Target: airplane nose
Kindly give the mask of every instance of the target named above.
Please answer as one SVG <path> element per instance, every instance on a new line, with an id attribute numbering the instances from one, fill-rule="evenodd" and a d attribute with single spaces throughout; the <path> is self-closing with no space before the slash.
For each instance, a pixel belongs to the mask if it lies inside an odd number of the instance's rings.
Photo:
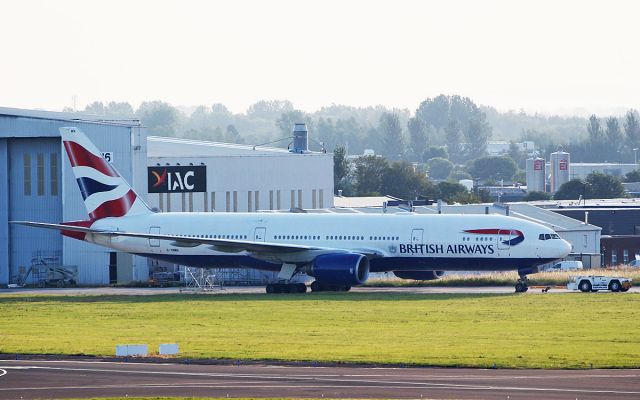
<path id="1" fill-rule="evenodd" d="M 561 258 L 566 257 L 571 252 L 572 248 L 571 244 L 567 241 L 563 239 L 561 241 L 562 243 L 561 248 L 562 254 Z"/>

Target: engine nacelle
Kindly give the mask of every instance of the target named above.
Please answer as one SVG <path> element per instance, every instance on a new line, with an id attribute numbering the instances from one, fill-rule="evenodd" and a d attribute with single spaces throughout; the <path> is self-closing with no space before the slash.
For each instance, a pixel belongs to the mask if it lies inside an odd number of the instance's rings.
<path id="1" fill-rule="evenodd" d="M 441 278 L 444 274 L 445 271 L 407 271 L 402 270 L 398 271 L 393 271 L 394 275 L 402 279 L 425 280 L 433 280 Z"/>
<path id="2" fill-rule="evenodd" d="M 362 284 L 368 279 L 369 271 L 369 261 L 367 257 L 361 254 L 348 253 L 346 254 L 329 254 L 321 255 L 315 258 L 308 273 L 316 278 L 317 281 L 324 284 L 339 285 L 345 285 L 349 286 Z"/>

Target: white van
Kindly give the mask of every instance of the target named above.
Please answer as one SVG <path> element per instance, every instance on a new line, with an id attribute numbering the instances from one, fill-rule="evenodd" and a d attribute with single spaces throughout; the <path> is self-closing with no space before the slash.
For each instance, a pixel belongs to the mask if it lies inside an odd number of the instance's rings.
<path id="1" fill-rule="evenodd" d="M 582 261 L 562 261 L 555 264 L 549 268 L 549 271 L 568 271 L 581 270 L 583 269 L 583 265 Z"/>

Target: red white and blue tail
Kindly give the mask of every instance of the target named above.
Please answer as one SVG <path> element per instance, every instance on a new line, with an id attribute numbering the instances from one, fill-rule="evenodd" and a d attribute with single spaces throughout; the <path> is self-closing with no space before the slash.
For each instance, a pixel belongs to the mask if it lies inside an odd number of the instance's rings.
<path id="1" fill-rule="evenodd" d="M 104 159 L 99 151 L 91 141 L 76 127 L 62 127 L 60 131 L 63 143 L 86 206 L 89 216 L 92 220 L 110 217 L 118 217 L 153 213 L 150 209 L 113 167 Z"/>

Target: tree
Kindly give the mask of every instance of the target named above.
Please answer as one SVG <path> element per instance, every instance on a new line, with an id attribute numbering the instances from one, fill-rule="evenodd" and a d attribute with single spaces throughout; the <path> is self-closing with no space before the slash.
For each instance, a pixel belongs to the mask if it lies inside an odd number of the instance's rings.
<path id="1" fill-rule="evenodd" d="M 627 112 L 625 116 L 625 119 L 623 124 L 626 138 L 627 145 L 629 149 L 639 148 L 640 144 L 640 123 L 638 117 L 638 112 L 632 109 Z"/>
<path id="2" fill-rule="evenodd" d="M 448 203 L 451 203 L 456 201 L 455 199 L 469 193 L 465 186 L 458 183 L 444 182 L 440 182 L 436 185 L 437 189 L 437 195 L 438 199 L 442 199 Z"/>
<path id="3" fill-rule="evenodd" d="M 466 148 L 469 159 L 475 159 L 486 155 L 487 142 L 491 132 L 491 128 L 486 121 L 483 113 L 479 114 L 474 114 L 472 118 L 469 118 L 468 127 L 465 133 L 467 144 Z"/>
<path id="4" fill-rule="evenodd" d="M 472 176 L 481 180 L 506 180 L 508 181 L 512 179 L 515 173 L 517 168 L 514 161 L 510 157 L 500 156 L 488 156 L 486 157 L 478 158 L 473 161 L 470 166 L 469 171 Z"/>
<path id="5" fill-rule="evenodd" d="M 597 172 L 588 175 L 585 181 L 578 179 L 571 180 L 562 185 L 554 195 L 554 199 L 577 199 L 581 196 L 584 198 L 596 198 L 603 199 L 624 197 L 624 188 L 621 182 L 618 178 Z"/>
<path id="6" fill-rule="evenodd" d="M 450 120 L 447 126 L 445 131 L 446 135 L 446 141 L 447 149 L 449 157 L 452 161 L 458 162 L 464 159 L 464 155 L 462 154 L 461 141 L 461 136 L 460 125 L 457 120 Z"/>
<path id="7" fill-rule="evenodd" d="M 337 194 L 338 190 L 342 190 L 344 194 L 349 194 L 344 192 L 348 186 L 349 163 L 347 159 L 346 154 L 345 148 L 340 146 L 335 149 L 333 153 L 333 158 L 334 164 L 333 168 L 334 174 L 334 184 L 335 194 Z"/>
<path id="8" fill-rule="evenodd" d="M 292 110 L 281 114 L 280 118 L 277 119 L 275 123 L 280 130 L 281 134 L 286 137 L 291 136 L 293 131 L 294 125 L 296 123 L 306 123 L 308 131 L 311 131 L 313 126 L 313 122 L 311 117 L 302 111 L 298 110 Z"/>
<path id="9" fill-rule="evenodd" d="M 587 128 L 590 143 L 594 146 L 599 146 L 603 141 L 603 137 L 604 137 L 601 125 L 599 119 L 594 115 L 590 115 L 589 122 Z"/>
<path id="10" fill-rule="evenodd" d="M 636 169 L 626 174 L 625 177 L 624 181 L 628 183 L 633 182 L 640 182 L 640 170 Z"/>
<path id="11" fill-rule="evenodd" d="M 625 197 L 624 187 L 619 179 L 613 176 L 603 174 L 595 171 L 587 176 L 586 180 L 589 198 L 599 198 L 604 199 Z"/>
<path id="12" fill-rule="evenodd" d="M 442 158 L 449 159 L 449 155 L 447 151 L 447 148 L 442 146 L 429 146 L 424 151 L 422 155 L 422 160 L 425 162 L 433 158 L 438 158 L 436 157 Z"/>
<path id="13" fill-rule="evenodd" d="M 404 154 L 404 140 L 402 130 L 398 116 L 398 115 L 390 113 L 383 113 L 380 118 L 378 130 L 380 131 L 380 135 L 383 145 L 382 154 L 386 156 L 390 160 L 399 160 L 403 158 Z"/>
<path id="14" fill-rule="evenodd" d="M 527 194 L 523 199 L 523 201 L 531 201 L 546 200 L 550 200 L 551 198 L 551 194 L 546 192 L 536 191 L 531 191 L 527 193 Z"/>
<path id="15" fill-rule="evenodd" d="M 606 122 L 606 134 L 608 145 L 608 149 L 610 149 L 614 152 L 610 155 L 612 155 L 614 160 L 619 158 L 619 155 L 614 153 L 620 151 L 623 147 L 624 142 L 623 137 L 623 133 L 620 128 L 618 121 L 615 117 L 609 117 Z"/>
<path id="16" fill-rule="evenodd" d="M 438 180 L 445 180 L 450 174 L 454 167 L 453 163 L 446 159 L 442 158 L 432 158 L 427 162 L 429 174 L 430 178 Z"/>
<path id="17" fill-rule="evenodd" d="M 580 198 L 580 196 L 586 197 L 588 195 L 586 183 L 579 179 L 573 179 L 560 186 L 560 187 L 552 197 L 556 200 L 576 200 Z"/>
<path id="18" fill-rule="evenodd" d="M 388 195 L 404 199 L 417 199 L 419 196 L 428 197 L 436 192 L 433 187 L 427 180 L 424 174 L 417 172 L 411 164 L 405 161 L 393 162 L 385 172 L 381 184 L 381 194 Z"/>
<path id="19" fill-rule="evenodd" d="M 378 156 L 364 156 L 356 158 L 355 162 L 355 176 L 356 180 L 355 185 L 357 196 L 373 196 L 380 195 L 382 188 L 382 178 L 389 167 L 388 163 L 385 158 Z"/>
<path id="20" fill-rule="evenodd" d="M 417 118 L 411 118 L 408 122 L 408 128 L 410 140 L 411 150 L 412 155 L 413 153 L 413 160 L 416 161 L 420 160 L 427 146 L 428 141 L 426 124 L 421 120 Z"/>
<path id="21" fill-rule="evenodd" d="M 261 100 L 249 107 L 247 111 L 247 117 L 270 120 L 274 120 L 278 118 L 283 114 L 294 110 L 293 104 L 287 100 Z"/>
<path id="22" fill-rule="evenodd" d="M 143 102 L 136 112 L 136 114 L 142 123 L 147 126 L 148 130 L 152 135 L 163 136 L 176 136 L 177 132 L 176 133 L 180 118 L 180 112 L 174 107 L 162 101 L 152 101 L 148 102 Z"/>
<path id="23" fill-rule="evenodd" d="M 230 143 L 243 143 L 243 140 L 235 126 L 231 124 L 227 126 L 226 131 L 225 141 L 229 142 Z"/>

